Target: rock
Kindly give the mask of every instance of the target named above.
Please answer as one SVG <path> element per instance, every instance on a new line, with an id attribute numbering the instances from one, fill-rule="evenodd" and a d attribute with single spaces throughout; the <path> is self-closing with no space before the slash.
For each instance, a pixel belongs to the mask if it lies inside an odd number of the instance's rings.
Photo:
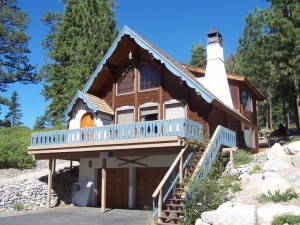
<path id="1" fill-rule="evenodd" d="M 199 218 L 198 220 L 197 218 L 195 225 L 209 225 L 209 224 L 202 221 L 203 220 Z"/>
<path id="2" fill-rule="evenodd" d="M 286 155 L 286 153 L 283 148 L 279 143 L 275 143 L 270 149 L 267 154 L 267 158 L 270 160 L 273 159 L 277 159 L 282 157 Z"/>
<path id="3" fill-rule="evenodd" d="M 286 169 L 290 169 L 291 166 L 287 163 L 277 159 L 272 159 L 274 160 L 268 160 L 265 164 L 263 168 L 263 171 L 272 171 L 274 172 Z"/>
<path id="4" fill-rule="evenodd" d="M 250 174 L 248 173 L 244 173 L 246 174 L 241 174 L 238 178 L 238 180 L 242 183 L 240 184 L 245 185 L 249 182 L 250 176 Z"/>
<path id="5" fill-rule="evenodd" d="M 299 189 L 300 192 L 300 170 L 296 172 L 291 175 L 289 181 L 290 179 L 290 181 L 293 185 Z"/>
<path id="6" fill-rule="evenodd" d="M 298 154 L 294 154 L 296 155 L 293 157 L 291 161 L 292 165 L 293 165 L 298 168 L 300 168 L 300 152 L 296 153 Z"/>
<path id="7" fill-rule="evenodd" d="M 255 225 L 256 223 L 256 206 L 254 205 L 248 205 L 237 203 L 234 204 L 230 202 L 226 202 L 218 207 L 218 209 L 214 211 L 211 211 L 202 213 L 201 217 L 202 221 L 209 224 L 220 225 Z"/>
<path id="8" fill-rule="evenodd" d="M 269 171 L 263 173 L 263 177 L 261 178 L 266 179 L 272 177 L 279 177 L 279 175 L 277 173 L 273 172 L 267 172 Z"/>
<path id="9" fill-rule="evenodd" d="M 257 214 L 258 224 L 263 225 L 271 225 L 271 223 L 274 217 L 279 215 L 288 214 L 296 215 L 300 215 L 300 207 L 292 205 L 271 204 L 270 204 L 264 206 L 262 206 L 257 209 Z"/>
<path id="10" fill-rule="evenodd" d="M 286 154 L 293 155 L 298 154 L 296 153 L 300 152 L 300 141 L 296 141 L 284 146 L 283 149 L 285 150 Z"/>
<path id="11" fill-rule="evenodd" d="M 292 186 L 290 183 L 279 177 L 269 177 L 265 179 L 259 184 L 258 185 L 257 190 L 257 194 L 268 194 L 268 192 L 271 192 L 273 194 L 277 191 L 284 192 L 288 189 L 292 187 Z"/>

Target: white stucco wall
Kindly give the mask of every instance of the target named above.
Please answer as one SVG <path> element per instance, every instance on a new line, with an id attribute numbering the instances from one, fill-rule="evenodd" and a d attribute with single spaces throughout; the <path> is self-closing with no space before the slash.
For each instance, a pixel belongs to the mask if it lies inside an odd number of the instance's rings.
<path id="1" fill-rule="evenodd" d="M 86 106 L 86 105 L 83 101 L 79 101 L 75 106 L 72 111 L 70 116 L 69 129 L 79 129 L 80 127 L 81 120 L 83 116 L 84 115 L 88 112 L 92 113 L 94 116 L 94 121 L 95 127 L 106 125 L 108 125 L 112 123 L 112 116 L 99 112 L 96 113 L 96 114 Z"/>

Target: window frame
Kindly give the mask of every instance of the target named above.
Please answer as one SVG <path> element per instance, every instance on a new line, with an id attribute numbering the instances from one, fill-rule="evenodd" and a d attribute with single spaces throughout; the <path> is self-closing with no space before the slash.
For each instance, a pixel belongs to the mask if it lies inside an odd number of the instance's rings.
<path id="1" fill-rule="evenodd" d="M 142 92 L 154 90 L 158 89 L 160 85 L 160 74 L 147 63 L 143 63 L 139 64 L 139 70 L 138 68 L 139 73 L 139 77 L 138 88 L 139 92 Z M 153 73 L 157 75 L 158 79 L 158 83 L 157 87 L 150 88 L 148 89 L 143 89 L 142 91 L 141 86 L 142 82 L 141 84 L 142 79 L 141 66 L 144 65 L 145 65 L 150 68 L 150 69 Z"/>
<path id="2" fill-rule="evenodd" d="M 243 111 L 248 111 L 253 112 L 253 99 L 251 93 L 250 94 L 249 90 L 243 89 L 241 92 L 241 103 L 243 107 Z M 244 102 L 245 96 L 247 100 L 246 106 L 245 107 Z M 242 93 L 247 93 L 247 96 L 242 95 L 244 94 Z M 250 100 L 250 104 L 249 106 L 249 102 Z"/>
<path id="3" fill-rule="evenodd" d="M 179 104 L 183 104 L 184 112 L 184 118 L 179 118 L 182 119 L 187 119 L 187 105 L 185 101 L 183 100 L 171 99 L 171 100 L 164 102 L 163 107 L 163 113 L 164 113 L 163 117 L 166 121 L 167 120 L 167 116 L 166 112 L 167 106 Z"/>
<path id="4" fill-rule="evenodd" d="M 131 123 L 135 123 L 135 110 L 134 106 L 123 106 L 121 107 L 116 109 L 115 112 L 115 125 L 118 125 L 119 123 L 119 121 L 118 116 L 120 112 L 122 112 L 132 110 L 133 114 L 133 122 Z M 128 123 L 123 123 L 121 124 L 120 125 L 126 124 L 130 124 Z"/>
<path id="5" fill-rule="evenodd" d="M 141 121 L 141 109 L 143 109 L 153 107 L 157 107 L 157 120 L 159 120 L 160 116 L 160 107 L 158 103 L 149 102 L 151 103 L 146 103 L 139 106 L 138 111 L 138 121 L 140 122 L 144 122 L 146 121 Z"/>
<path id="6" fill-rule="evenodd" d="M 123 72 L 119 78 L 116 82 L 116 94 L 117 96 L 130 94 L 135 93 L 136 87 L 135 88 L 136 84 L 135 86 L 136 82 L 136 67 L 133 65 L 127 67 L 126 68 Z M 133 69 L 133 79 L 134 77 L 133 84 L 133 91 L 128 92 L 124 93 L 119 93 L 119 81 L 122 77 L 126 71 L 127 70 L 131 69 L 132 67 Z"/>

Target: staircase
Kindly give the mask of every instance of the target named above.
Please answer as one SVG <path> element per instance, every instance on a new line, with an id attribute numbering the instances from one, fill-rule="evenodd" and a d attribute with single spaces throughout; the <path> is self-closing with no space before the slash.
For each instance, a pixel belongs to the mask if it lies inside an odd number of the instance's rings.
<path id="1" fill-rule="evenodd" d="M 183 221 L 185 216 L 183 210 L 186 199 L 185 197 L 187 193 L 191 192 L 193 188 L 190 181 L 192 179 L 204 179 L 210 168 L 217 154 L 223 146 L 234 147 L 236 142 L 235 136 L 234 132 L 222 126 L 218 126 L 209 143 L 205 149 L 201 148 L 194 150 L 188 145 L 183 149 L 181 150 L 163 179 L 153 194 L 153 217 L 158 219 L 156 225 L 179 224 L 182 219 Z"/>
<path id="2" fill-rule="evenodd" d="M 183 182 L 178 182 L 175 187 L 173 192 L 172 192 L 164 205 L 164 209 L 162 211 L 162 216 L 161 216 L 157 219 L 162 222 L 157 222 L 157 225 L 175 224 L 179 224 L 180 220 L 184 219 L 184 215 L 183 210 L 185 202 L 185 192 L 189 181 L 194 172 L 196 167 L 200 160 L 205 148 L 200 148 L 196 150 L 195 151 L 189 163 L 186 167 L 184 171 Z"/>

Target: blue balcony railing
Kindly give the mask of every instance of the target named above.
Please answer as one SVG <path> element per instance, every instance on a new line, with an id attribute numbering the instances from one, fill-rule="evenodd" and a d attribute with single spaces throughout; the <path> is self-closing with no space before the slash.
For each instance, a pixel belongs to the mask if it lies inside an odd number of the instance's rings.
<path id="1" fill-rule="evenodd" d="M 48 132 L 33 133 L 31 136 L 31 146 L 51 145 L 62 144 L 67 144 L 89 142 L 112 141 L 119 140 L 123 140 L 147 138 L 160 137 L 175 136 L 179 136 L 183 138 L 186 138 L 201 142 L 203 135 L 203 125 L 187 119 L 175 119 L 173 120 L 159 120 L 127 124 L 117 125 L 108 125 L 99 127 L 76 129 L 52 131 Z"/>

